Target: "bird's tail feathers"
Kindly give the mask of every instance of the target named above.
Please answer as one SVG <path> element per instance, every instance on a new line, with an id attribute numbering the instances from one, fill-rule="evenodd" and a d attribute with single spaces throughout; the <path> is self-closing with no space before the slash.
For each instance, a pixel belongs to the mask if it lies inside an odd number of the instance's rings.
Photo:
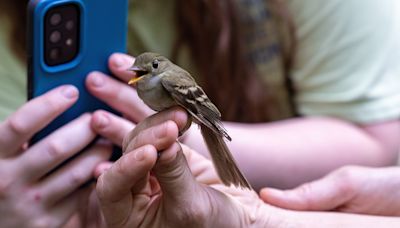
<path id="1" fill-rule="evenodd" d="M 204 125 L 201 125 L 201 132 L 208 148 L 210 152 L 214 166 L 221 180 L 224 184 L 228 186 L 232 184 L 238 187 L 245 187 L 249 189 L 252 189 L 250 184 L 239 169 L 223 138 L 220 134 L 218 134 Z"/>

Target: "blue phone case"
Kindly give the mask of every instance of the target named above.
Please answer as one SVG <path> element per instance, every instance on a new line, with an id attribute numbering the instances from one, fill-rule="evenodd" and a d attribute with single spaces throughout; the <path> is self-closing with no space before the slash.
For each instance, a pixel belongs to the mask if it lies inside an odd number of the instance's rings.
<path id="1" fill-rule="evenodd" d="M 128 0 L 31 0 L 28 5 L 28 98 L 32 99 L 60 85 L 68 84 L 72 84 L 79 89 L 80 96 L 76 104 L 56 119 L 45 128 L 35 135 L 31 142 L 33 143 L 43 138 L 61 126 L 64 125 L 84 113 L 99 109 L 112 110 L 103 103 L 95 98 L 86 90 L 85 83 L 85 79 L 88 73 L 95 70 L 100 71 L 110 75 L 107 62 L 110 55 L 115 52 L 126 52 L 126 40 L 127 22 Z M 46 12 L 54 6 L 62 4 L 72 4 L 78 5 L 80 13 L 80 44 L 79 52 L 76 57 L 70 62 L 55 66 L 47 66 L 44 60 L 44 20 Z"/>

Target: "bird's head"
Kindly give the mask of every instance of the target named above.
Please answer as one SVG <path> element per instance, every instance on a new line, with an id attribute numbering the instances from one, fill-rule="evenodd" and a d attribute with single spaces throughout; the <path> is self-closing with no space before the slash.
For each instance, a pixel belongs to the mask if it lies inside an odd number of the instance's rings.
<path id="1" fill-rule="evenodd" d="M 161 55 L 156 53 L 146 52 L 145 52 L 136 57 L 136 59 L 133 65 L 133 66 L 128 69 L 130 71 L 134 71 L 136 74 L 138 76 L 133 78 L 127 83 L 131 85 L 134 84 L 146 76 L 152 77 L 160 74 L 163 73 L 169 64 L 170 63 L 168 59 Z"/>

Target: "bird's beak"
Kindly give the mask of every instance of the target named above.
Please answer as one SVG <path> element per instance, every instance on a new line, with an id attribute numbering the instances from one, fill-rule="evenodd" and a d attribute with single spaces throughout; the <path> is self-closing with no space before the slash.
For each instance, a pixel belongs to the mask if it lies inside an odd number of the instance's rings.
<path id="1" fill-rule="evenodd" d="M 143 74 L 144 75 L 148 73 L 148 71 L 138 66 L 133 66 L 130 68 L 126 70 L 131 71 L 133 71 L 140 77 L 136 77 L 129 80 L 128 84 L 131 85 L 135 84 L 137 82 L 143 78 Z"/>
<path id="2" fill-rule="evenodd" d="M 135 84 L 137 82 L 143 78 L 143 76 L 139 76 L 141 77 L 136 77 L 129 80 L 128 84 L 131 85 Z"/>
<path id="3" fill-rule="evenodd" d="M 129 68 L 128 67 L 127 71 L 135 71 L 136 72 L 141 71 L 145 71 L 145 70 L 137 66 L 133 66 Z"/>

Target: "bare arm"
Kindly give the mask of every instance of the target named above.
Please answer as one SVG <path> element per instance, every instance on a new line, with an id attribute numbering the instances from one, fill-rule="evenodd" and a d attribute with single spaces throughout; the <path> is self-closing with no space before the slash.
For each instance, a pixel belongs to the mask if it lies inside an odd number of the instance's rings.
<path id="1" fill-rule="evenodd" d="M 294 187 L 302 183 L 316 179 L 339 167 L 349 164 L 354 164 L 372 166 L 382 166 L 394 164 L 397 160 L 399 129 L 399 121 L 394 121 L 361 127 L 341 120 L 330 118 L 304 117 L 268 124 L 252 124 L 224 123 L 233 140 L 228 144 L 239 165 L 256 189 L 265 186 L 284 188 Z M 188 135 L 185 139 L 186 144 L 205 155 L 208 153 L 205 145 L 196 126 L 192 126 Z"/>
<path id="2" fill-rule="evenodd" d="M 309 228 L 318 227 L 324 227 L 328 228 L 333 227 L 363 227 L 367 228 L 369 227 L 373 228 L 384 227 L 400 227 L 400 217 L 391 217 L 375 216 L 352 214 L 348 214 L 333 212 L 288 212 L 291 214 L 289 222 L 284 226 L 289 227 L 296 227 L 300 228 L 304 227 Z"/>

